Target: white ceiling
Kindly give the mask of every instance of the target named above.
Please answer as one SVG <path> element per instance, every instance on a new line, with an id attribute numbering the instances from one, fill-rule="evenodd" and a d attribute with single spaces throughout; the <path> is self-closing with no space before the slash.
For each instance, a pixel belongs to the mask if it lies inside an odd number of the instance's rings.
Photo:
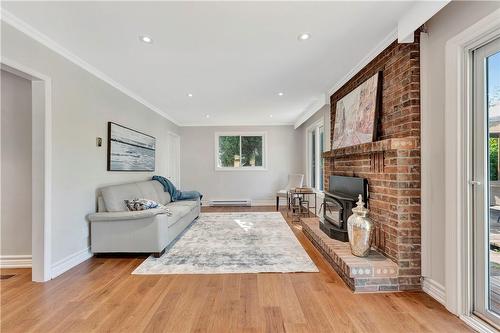
<path id="1" fill-rule="evenodd" d="M 324 100 L 326 93 L 397 27 L 398 21 L 414 3 L 408 2 L 121 2 L 3 2 L 1 7 L 28 24 L 156 108 L 181 125 L 225 125 L 292 124 L 312 105 Z M 154 41 L 150 46 L 139 41 L 138 35 L 150 35 Z M 299 42 L 297 36 L 304 32 L 311 33 L 311 39 Z"/>

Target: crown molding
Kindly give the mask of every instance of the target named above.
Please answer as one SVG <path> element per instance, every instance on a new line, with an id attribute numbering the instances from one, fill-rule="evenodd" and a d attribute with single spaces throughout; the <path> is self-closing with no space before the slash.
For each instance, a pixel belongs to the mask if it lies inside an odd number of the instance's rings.
<path id="1" fill-rule="evenodd" d="M 362 69 L 367 65 L 378 55 L 392 43 L 397 40 L 398 32 L 397 28 L 393 30 L 380 42 L 355 66 L 331 88 L 328 91 L 328 96 L 334 95 L 334 93 L 351 79 Z"/>
<path id="2" fill-rule="evenodd" d="M 292 122 L 274 122 L 252 123 L 238 123 L 234 122 L 236 123 L 184 123 L 183 122 L 182 127 L 244 127 L 248 126 L 252 127 L 259 126 L 265 127 L 266 126 L 292 126 L 295 124 Z"/>
<path id="3" fill-rule="evenodd" d="M 322 95 L 322 97 L 314 101 L 306 107 L 303 113 L 301 113 L 297 119 L 294 124 L 294 128 L 296 129 L 305 122 L 318 111 L 325 105 L 328 104 L 326 95 Z"/>
<path id="4" fill-rule="evenodd" d="M 398 43 L 414 43 L 414 32 L 421 26 L 448 4 L 452 0 L 437 0 L 435 1 L 427 1 L 415 2 L 404 14 L 398 21 Z"/>
<path id="5" fill-rule="evenodd" d="M 192 123 L 181 123 L 163 111 L 158 107 L 153 105 L 137 94 L 114 80 L 99 70 L 71 52 L 59 44 L 3 8 L 0 8 L 0 12 L 1 20 L 72 62 L 93 75 L 145 106 L 178 126 L 184 126 L 188 127 L 197 126 L 287 126 L 292 125 L 297 128 L 326 104 L 328 104 L 327 98 L 346 83 L 376 56 L 394 41 L 397 39 L 397 28 L 392 31 L 353 68 L 329 90 L 327 94 L 307 106 L 302 114 L 298 116 L 294 123 L 250 123 L 252 124 L 238 123 L 208 124 Z"/>
<path id="6" fill-rule="evenodd" d="M 160 108 L 153 105 L 137 94 L 114 80 L 99 70 L 71 52 L 47 36 L 3 8 L 0 8 L 0 20 L 22 32 L 33 39 L 72 62 L 116 89 L 150 109 L 178 126 L 182 126 L 180 123 L 160 109 Z"/>
<path id="7" fill-rule="evenodd" d="M 322 107 L 327 104 L 329 104 L 329 97 L 345 84 L 387 47 L 397 39 L 398 35 L 398 30 L 397 28 L 393 30 L 379 43 L 359 62 L 348 72 L 338 81 L 328 91 L 324 96 L 325 99 L 321 98 L 314 102 L 305 109 L 297 118 L 295 122 L 295 128 L 297 128 L 308 119 Z"/>

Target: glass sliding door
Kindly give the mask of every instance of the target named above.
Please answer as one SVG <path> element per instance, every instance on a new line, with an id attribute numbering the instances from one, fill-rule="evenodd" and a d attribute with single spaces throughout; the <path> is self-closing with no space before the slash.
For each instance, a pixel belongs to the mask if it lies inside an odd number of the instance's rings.
<path id="1" fill-rule="evenodd" d="M 320 192 L 323 191 L 323 163 L 322 153 L 324 150 L 324 127 L 322 122 L 318 122 L 307 129 L 307 161 L 308 165 L 307 174 L 307 184 L 311 187 L 315 189 Z"/>
<path id="2" fill-rule="evenodd" d="M 324 127 L 322 124 L 318 129 L 319 142 L 318 163 L 319 164 L 317 172 L 318 172 L 318 179 L 319 179 L 317 188 L 319 191 L 323 191 L 323 179 L 324 159 L 322 158 L 322 154 L 324 151 Z"/>
<path id="3" fill-rule="evenodd" d="M 473 244 L 474 249 L 473 262 L 474 267 L 473 282 L 474 297 L 473 301 L 475 314 L 495 325 L 500 326 L 500 184 L 499 171 L 500 105 L 500 38 L 477 49 L 473 52 L 473 77 L 472 90 L 473 126 L 472 130 L 473 136 L 473 166 L 473 180 L 471 181 L 473 201 Z"/>
<path id="4" fill-rule="evenodd" d="M 310 186 L 314 188 L 316 188 L 317 182 L 317 174 L 315 170 L 316 170 L 317 162 L 317 139 L 316 130 L 311 131 L 311 148 L 310 146 L 311 151 L 310 168 L 311 172 L 310 173 Z"/>

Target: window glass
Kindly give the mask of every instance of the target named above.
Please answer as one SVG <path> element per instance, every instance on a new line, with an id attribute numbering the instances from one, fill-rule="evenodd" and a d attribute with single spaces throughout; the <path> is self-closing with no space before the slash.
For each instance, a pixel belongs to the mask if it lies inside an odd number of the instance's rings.
<path id="1" fill-rule="evenodd" d="M 316 186 L 316 137 L 316 131 L 314 130 L 310 133 L 312 133 L 311 138 L 311 187 L 315 188 Z"/>
<path id="2" fill-rule="evenodd" d="M 241 165 L 244 167 L 250 166 L 253 167 L 259 167 L 263 166 L 263 143 L 262 136 L 241 136 Z"/>
<path id="3" fill-rule="evenodd" d="M 265 168 L 265 135 L 226 135 L 222 134 L 216 136 L 217 149 L 216 156 L 216 164 L 218 168 L 235 168 L 239 169 L 250 168 Z"/>
<path id="4" fill-rule="evenodd" d="M 320 152 L 319 159 L 319 182 L 318 187 L 320 191 L 323 191 L 323 177 L 324 161 L 322 157 L 322 154 L 324 150 L 324 127 L 320 125 L 319 130 L 320 135 L 319 150 L 319 154 Z"/>
<path id="5" fill-rule="evenodd" d="M 219 156 L 218 167 L 240 167 L 240 136 L 219 136 Z"/>

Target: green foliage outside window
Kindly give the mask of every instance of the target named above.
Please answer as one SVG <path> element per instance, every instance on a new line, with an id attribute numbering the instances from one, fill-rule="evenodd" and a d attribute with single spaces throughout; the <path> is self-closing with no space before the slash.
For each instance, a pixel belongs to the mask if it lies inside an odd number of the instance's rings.
<path id="1" fill-rule="evenodd" d="M 489 138 L 489 148 L 490 170 L 490 180 L 498 180 L 498 157 L 499 151 L 498 138 Z"/>
<path id="2" fill-rule="evenodd" d="M 219 136 L 218 147 L 219 145 L 219 167 L 259 167 L 263 166 L 263 136 Z"/>
<path id="3" fill-rule="evenodd" d="M 241 139 L 242 161 L 242 166 L 262 166 L 262 136 L 242 136 Z"/>
<path id="4" fill-rule="evenodd" d="M 235 160 L 239 164 L 240 152 L 240 140 L 239 136 L 219 136 L 219 159 L 221 167 L 235 167 Z"/>

